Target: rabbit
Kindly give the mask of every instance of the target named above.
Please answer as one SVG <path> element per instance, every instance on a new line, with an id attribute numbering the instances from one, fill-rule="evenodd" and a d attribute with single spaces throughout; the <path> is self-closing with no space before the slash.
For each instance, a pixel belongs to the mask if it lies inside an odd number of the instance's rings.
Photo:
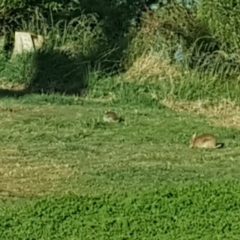
<path id="1" fill-rule="evenodd" d="M 192 148 L 220 148 L 224 147 L 224 143 L 217 143 L 217 139 L 211 134 L 206 133 L 198 136 L 196 135 L 198 134 L 194 133 L 190 141 L 189 147 Z"/>
<path id="2" fill-rule="evenodd" d="M 120 122 L 125 120 L 123 118 L 118 116 L 115 112 L 111 111 L 106 111 L 104 115 L 103 120 L 105 122 Z"/>

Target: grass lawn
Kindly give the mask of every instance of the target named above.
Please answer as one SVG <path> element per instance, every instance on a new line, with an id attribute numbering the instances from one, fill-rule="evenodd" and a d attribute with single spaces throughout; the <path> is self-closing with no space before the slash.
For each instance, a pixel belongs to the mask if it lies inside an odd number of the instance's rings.
<path id="1" fill-rule="evenodd" d="M 99 101 L 84 100 L 62 97 L 55 100 L 50 96 L 31 96 L 20 99 L 1 99 L 0 110 L 1 114 L 0 123 L 0 198 L 0 233 L 1 239 L 147 239 L 239 239 L 240 233 L 239 222 L 240 210 L 240 150 L 239 146 L 240 138 L 239 129 L 213 126 L 207 117 L 175 111 L 161 104 L 157 106 L 120 105 Z M 212 132 L 227 146 L 222 150 L 208 150 L 188 149 L 188 143 L 193 132 Z M 126 119 L 123 123 L 102 123 L 103 112 L 109 109 L 114 110 Z"/>

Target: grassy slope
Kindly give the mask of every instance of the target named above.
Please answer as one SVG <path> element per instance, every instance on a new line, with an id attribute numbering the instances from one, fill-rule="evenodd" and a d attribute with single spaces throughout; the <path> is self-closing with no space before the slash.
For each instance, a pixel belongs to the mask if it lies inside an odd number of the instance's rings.
<path id="1" fill-rule="evenodd" d="M 239 152 L 238 143 L 240 139 L 237 130 L 211 127 L 204 118 L 177 113 L 162 106 L 118 105 L 112 105 L 102 102 L 83 101 L 71 98 L 45 97 L 36 97 L 32 96 L 17 100 L 11 99 L 1 99 L 1 126 L 0 133 L 1 139 L 0 195 L 2 195 L 0 228 L 2 239 L 38 239 L 141 239 L 172 239 L 176 237 L 180 239 L 232 239 L 240 233 L 235 226 L 239 213 L 237 206 L 239 205 Z M 188 141 L 193 131 L 202 132 L 213 131 L 227 146 L 224 150 L 194 150 L 188 148 Z M 114 109 L 125 118 L 125 122 L 120 124 L 105 124 L 100 121 L 104 111 L 109 108 Z M 18 198 L 9 206 L 9 196 Z M 26 200 L 28 207 L 22 207 Z M 55 200 L 53 195 L 62 197 Z M 30 201 L 31 196 L 37 199 Z M 38 200 L 41 195 L 43 200 Z"/>

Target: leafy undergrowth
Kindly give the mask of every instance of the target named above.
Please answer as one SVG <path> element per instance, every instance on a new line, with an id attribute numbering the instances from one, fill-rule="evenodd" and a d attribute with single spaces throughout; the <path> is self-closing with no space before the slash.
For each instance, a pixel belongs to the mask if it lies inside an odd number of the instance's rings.
<path id="1" fill-rule="evenodd" d="M 180 240 L 195 239 L 238 239 L 240 232 L 239 226 L 240 202 L 240 187 L 239 182 L 222 182 L 200 183 L 183 186 L 183 184 L 176 186 L 161 185 L 157 188 L 124 195 L 111 194 L 103 195 L 99 197 L 89 197 L 67 196 L 59 198 L 46 198 L 22 208 L 16 208 L 1 210 L 1 219 L 0 223 L 1 239 L 95 239 L 172 239 L 176 238 Z"/>
<path id="2" fill-rule="evenodd" d="M 0 183 L 1 209 L 0 218 L 1 239 L 171 239 L 176 236 L 180 239 L 195 239 L 201 237 L 205 239 L 232 239 L 239 234 L 235 224 L 238 218 L 239 182 L 240 173 L 239 148 L 240 136 L 237 129 L 212 126 L 203 116 L 193 116 L 186 113 L 176 112 L 158 103 L 151 104 L 119 103 L 112 101 L 106 101 L 54 96 L 37 96 L 32 95 L 16 99 L 5 98 L 1 99 L 0 110 L 1 114 L 0 143 Z M 227 146 L 220 150 L 206 150 L 188 149 L 188 143 L 193 132 L 212 132 Z M 107 124 L 102 121 L 103 114 L 108 108 L 115 111 L 126 120 L 118 124 Z"/>

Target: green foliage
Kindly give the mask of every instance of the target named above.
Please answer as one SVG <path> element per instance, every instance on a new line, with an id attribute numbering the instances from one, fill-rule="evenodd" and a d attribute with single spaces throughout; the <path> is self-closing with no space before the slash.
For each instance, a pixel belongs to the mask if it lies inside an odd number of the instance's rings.
<path id="1" fill-rule="evenodd" d="M 114 97 L 114 102 L 125 103 L 133 103 L 146 106 L 152 105 L 150 106 L 156 105 L 162 100 L 166 98 L 181 100 L 193 101 L 201 99 L 217 100 L 226 99 L 230 99 L 239 103 L 240 103 L 239 93 L 240 95 L 240 89 L 236 81 L 221 81 L 217 78 L 211 77 L 211 78 L 199 76 L 196 72 L 191 75 L 189 74 L 182 78 L 170 81 L 163 81 L 158 84 L 154 83 L 142 84 L 134 82 L 122 82 L 112 78 L 101 79 L 97 81 L 91 81 L 92 76 L 89 80 L 90 80 L 88 95 L 89 97 L 98 98 L 107 97 L 111 93 Z"/>
<path id="2" fill-rule="evenodd" d="M 77 93 L 77 91 L 72 91 L 71 86 L 78 88 L 80 92 L 88 86 L 89 75 L 97 71 L 104 78 L 106 73 L 114 74 L 123 69 L 127 71 L 139 58 L 150 55 L 158 61 L 149 64 L 146 68 L 153 72 L 158 68 L 164 68 L 165 66 L 158 66 L 163 58 L 169 69 L 178 67 L 179 71 L 184 71 L 185 78 L 191 79 L 193 75 L 196 80 L 196 86 L 201 79 L 211 78 L 214 86 L 216 77 L 221 85 L 223 79 L 235 79 L 240 71 L 238 54 L 229 54 L 223 46 L 230 40 L 237 43 L 233 34 L 229 39 L 225 32 L 223 23 L 221 31 L 217 30 L 223 8 L 225 3 L 218 9 L 217 1 L 203 2 L 198 8 L 198 18 L 194 9 L 190 11 L 174 1 L 158 8 L 155 12 L 146 12 L 142 15 L 140 24 L 135 27 L 131 20 L 138 20 L 141 2 L 136 0 L 131 3 L 115 1 L 80 1 L 49 1 L 16 1 L 8 5 L 1 5 L 2 14 L 0 18 L 1 26 L 11 31 L 18 30 L 29 31 L 43 35 L 45 39 L 45 46 L 43 52 L 37 52 L 34 56 L 24 60 L 15 60 L 7 63 L 7 54 L 3 53 L 1 69 L 5 68 L 0 74 L 1 78 L 8 82 L 15 82 L 24 83 L 28 89 L 38 89 L 38 91 L 51 92 L 55 91 L 64 93 L 68 92 Z M 140 72 L 134 79 L 144 78 L 146 74 Z M 237 23 L 232 16 L 231 26 Z M 205 19 L 216 19 L 211 24 Z M 183 79 L 182 85 L 190 81 Z M 209 18 L 213 11 L 215 18 Z M 191 96 L 195 94 L 192 88 Z M 231 1 L 229 6 L 234 6 Z M 238 11 L 236 6 L 233 11 Z M 168 78 L 173 78 L 170 73 Z M 13 37 L 9 37 L 11 42 Z"/>
<path id="3" fill-rule="evenodd" d="M 172 3 L 160 8 L 153 13 L 148 12 L 142 15 L 142 25 L 140 31 L 137 31 L 136 35 L 133 40 L 129 46 L 127 58 L 133 62 L 140 56 L 144 53 L 151 51 L 162 56 L 170 61 L 173 59 L 174 52 L 177 50 L 178 45 L 182 46 L 185 52 L 183 53 L 184 55 L 196 39 L 205 34 L 206 30 L 196 18 L 195 18 L 193 13 L 189 13 L 185 8 L 180 5 Z"/>
<path id="4" fill-rule="evenodd" d="M 6 61 L 4 67 L 0 73 L 0 78 L 2 78 L 11 83 L 25 84 L 27 85 L 30 83 L 33 72 L 33 65 L 32 67 L 33 56 L 32 54 L 24 53 L 26 54 L 14 56 L 11 60 L 12 61 Z"/>
<path id="5" fill-rule="evenodd" d="M 223 48 L 228 52 L 234 52 L 239 50 L 240 44 L 240 31 L 238 27 L 240 23 L 239 17 L 240 11 L 240 0 L 232 0 L 228 1 L 222 0 L 214 0 L 210 1 L 206 0 L 201 0 L 198 9 L 198 16 L 208 25 L 211 30 L 213 35 L 221 42 Z"/>
<path id="6" fill-rule="evenodd" d="M 208 27 L 214 40 L 216 44 L 212 51 L 206 53 L 203 60 L 201 57 L 202 64 L 201 69 L 207 69 L 207 74 L 215 75 L 220 79 L 235 79 L 238 77 L 240 69 L 239 60 L 239 48 L 240 40 L 239 35 L 240 33 L 238 29 L 239 21 L 238 16 L 240 12 L 240 1 L 231 1 L 217 0 L 209 1 L 201 0 L 198 8 L 197 15 L 200 20 Z"/>
<path id="7" fill-rule="evenodd" d="M 171 239 L 176 238 L 181 240 L 202 238 L 207 239 L 233 239 L 240 234 L 239 225 L 240 201 L 239 182 L 230 182 L 197 183 L 185 186 L 181 184 L 177 186 L 162 186 L 152 190 L 138 192 L 134 194 L 117 195 L 111 194 L 95 197 L 87 197 L 67 196 L 60 198 L 47 198 L 39 201 L 24 208 L 7 210 L 1 210 L 1 219 L 0 223 L 1 239 L 49 239 L 120 239 Z"/>
<path id="8" fill-rule="evenodd" d="M 129 8 L 126 4 L 119 4 L 114 1 L 102 1 L 98 2 L 94 1 L 53 1 L 47 0 L 42 2 L 36 1 L 19 1 L 13 2 L 9 5 L 1 5 L 0 10 L 3 14 L 0 17 L 0 27 L 2 32 L 7 35 L 7 42 L 5 47 L 10 53 L 13 47 L 14 31 L 29 31 L 34 33 L 43 35 L 45 42 L 44 51 L 50 53 L 48 59 L 45 58 L 46 62 L 52 63 L 60 54 L 69 56 L 69 62 L 66 58 L 66 64 L 64 76 L 70 75 L 75 67 L 74 65 L 70 66 L 68 62 L 77 63 L 77 71 L 82 71 L 82 75 L 86 75 L 86 71 L 97 71 L 101 69 L 102 73 L 109 72 L 113 72 L 113 70 L 119 70 L 119 63 L 122 57 L 122 51 L 126 46 L 127 42 L 124 34 L 127 32 L 130 18 L 136 14 L 136 7 Z M 7 81 L 15 81 L 15 77 L 12 76 L 12 69 L 19 69 L 20 74 L 19 84 L 23 82 L 22 79 L 25 79 L 25 84 L 28 85 L 36 75 L 35 70 L 39 73 L 43 69 L 36 69 L 44 63 L 29 62 L 28 65 L 33 65 L 33 76 L 21 75 L 26 70 L 18 68 L 23 67 L 23 63 L 18 64 L 14 61 L 6 65 L 6 70 L 0 74 Z M 51 71 L 52 65 L 51 63 L 48 69 L 44 68 L 44 70 Z M 42 59 L 41 55 L 35 58 Z M 63 86 L 60 81 L 59 86 Z M 62 93 L 66 90 L 62 88 Z M 42 82 L 47 82 L 43 79 Z M 70 82 L 73 82 L 71 78 Z"/>

